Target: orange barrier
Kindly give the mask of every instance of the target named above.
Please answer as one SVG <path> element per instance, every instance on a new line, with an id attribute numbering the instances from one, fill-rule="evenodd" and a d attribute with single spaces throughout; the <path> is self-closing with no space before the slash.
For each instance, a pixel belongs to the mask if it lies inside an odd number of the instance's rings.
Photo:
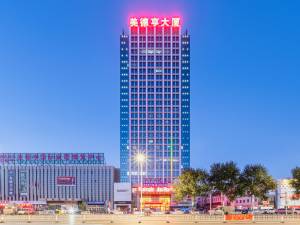
<path id="1" fill-rule="evenodd" d="M 225 215 L 225 220 L 228 221 L 238 221 L 253 220 L 253 214 L 227 214 L 229 215 Z"/>

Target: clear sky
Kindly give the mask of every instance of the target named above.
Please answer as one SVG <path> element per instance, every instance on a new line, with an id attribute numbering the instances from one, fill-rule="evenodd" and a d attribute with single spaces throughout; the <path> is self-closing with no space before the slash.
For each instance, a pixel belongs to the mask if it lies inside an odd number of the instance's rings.
<path id="1" fill-rule="evenodd" d="M 62 0 L 33 0 L 25 1 L 1 0 L 0 5 L 0 152 L 105 152 L 107 163 L 119 166 L 119 36 L 123 28 L 127 30 L 128 17 L 135 15 L 180 15 L 191 36 L 191 158 L 192 166 L 206 168 L 213 162 L 235 160 L 241 167 L 247 163 L 263 163 L 276 178 L 289 176 L 291 168 L 300 164 L 300 1 L 263 0 L 186 0 L 116 1 L 84 0 L 78 1 Z"/>

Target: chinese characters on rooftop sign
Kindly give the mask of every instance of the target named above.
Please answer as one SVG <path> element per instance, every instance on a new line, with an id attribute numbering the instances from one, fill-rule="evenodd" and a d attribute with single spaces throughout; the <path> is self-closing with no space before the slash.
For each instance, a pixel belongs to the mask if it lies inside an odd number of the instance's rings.
<path id="1" fill-rule="evenodd" d="M 103 153 L 0 153 L 0 163 L 15 164 L 104 164 L 105 162 Z"/>
<path id="2" fill-rule="evenodd" d="M 157 26 L 164 27 L 179 27 L 180 25 L 180 18 L 178 17 L 174 17 L 170 18 L 164 17 L 160 18 L 156 17 L 143 17 L 139 18 L 135 17 L 131 17 L 129 23 L 131 28 L 132 27 L 150 27 L 148 26 L 157 27 Z"/>

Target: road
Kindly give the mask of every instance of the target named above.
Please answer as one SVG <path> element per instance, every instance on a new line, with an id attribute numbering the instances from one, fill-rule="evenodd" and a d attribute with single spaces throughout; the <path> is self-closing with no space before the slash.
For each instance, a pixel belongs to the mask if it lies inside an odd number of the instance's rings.
<path id="1" fill-rule="evenodd" d="M 38 215 L 33 215 L 31 216 L 26 215 L 22 216 L 0 216 L 0 222 L 11 225 L 22 224 L 26 225 L 31 224 L 43 225 L 64 224 L 74 225 L 77 224 L 93 224 L 102 225 L 111 224 L 130 225 L 134 224 L 157 225 L 169 224 L 180 225 L 198 224 L 213 225 L 224 225 L 223 218 L 222 216 L 195 215 L 154 215 L 146 217 L 147 216 L 125 215 L 61 215 L 63 216 L 51 215 L 46 216 Z M 276 225 L 284 223 L 285 224 L 300 224 L 300 215 L 280 216 L 268 216 L 262 215 L 256 217 L 255 223 L 263 225 Z M 253 221 L 242 221 L 228 222 L 227 220 L 226 224 L 253 224 Z"/>

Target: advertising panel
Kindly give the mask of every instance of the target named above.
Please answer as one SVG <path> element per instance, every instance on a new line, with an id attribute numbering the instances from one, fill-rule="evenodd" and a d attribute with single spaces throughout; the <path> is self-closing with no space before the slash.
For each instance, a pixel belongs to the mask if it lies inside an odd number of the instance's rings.
<path id="1" fill-rule="evenodd" d="M 132 199 L 131 186 L 131 184 L 129 183 L 115 183 L 114 186 L 114 201 L 117 202 L 129 203 L 129 205 Z"/>
<path id="2" fill-rule="evenodd" d="M 228 221 L 246 221 L 253 220 L 253 214 L 227 214 L 229 215 L 225 215 L 225 220 Z"/>
<path id="3" fill-rule="evenodd" d="M 15 169 L 8 169 L 8 196 L 13 197 L 15 194 Z"/>
<path id="4" fill-rule="evenodd" d="M 19 173 L 19 192 L 21 196 L 26 196 L 28 195 L 27 182 L 27 174 L 25 170 L 21 171 Z"/>
<path id="5" fill-rule="evenodd" d="M 164 194 L 171 195 L 171 194 L 173 191 L 173 187 L 171 186 L 163 186 L 165 187 L 159 186 L 160 187 L 155 186 L 149 187 L 151 186 L 146 186 L 145 188 L 144 186 L 142 190 L 143 194 L 155 194 L 162 195 Z M 140 192 L 141 192 L 141 187 L 139 186 L 137 187 L 133 187 L 132 189 L 133 193 Z"/>
<path id="6" fill-rule="evenodd" d="M 56 184 L 59 186 L 72 186 L 76 185 L 76 180 L 74 176 L 58 176 L 56 180 Z"/>

